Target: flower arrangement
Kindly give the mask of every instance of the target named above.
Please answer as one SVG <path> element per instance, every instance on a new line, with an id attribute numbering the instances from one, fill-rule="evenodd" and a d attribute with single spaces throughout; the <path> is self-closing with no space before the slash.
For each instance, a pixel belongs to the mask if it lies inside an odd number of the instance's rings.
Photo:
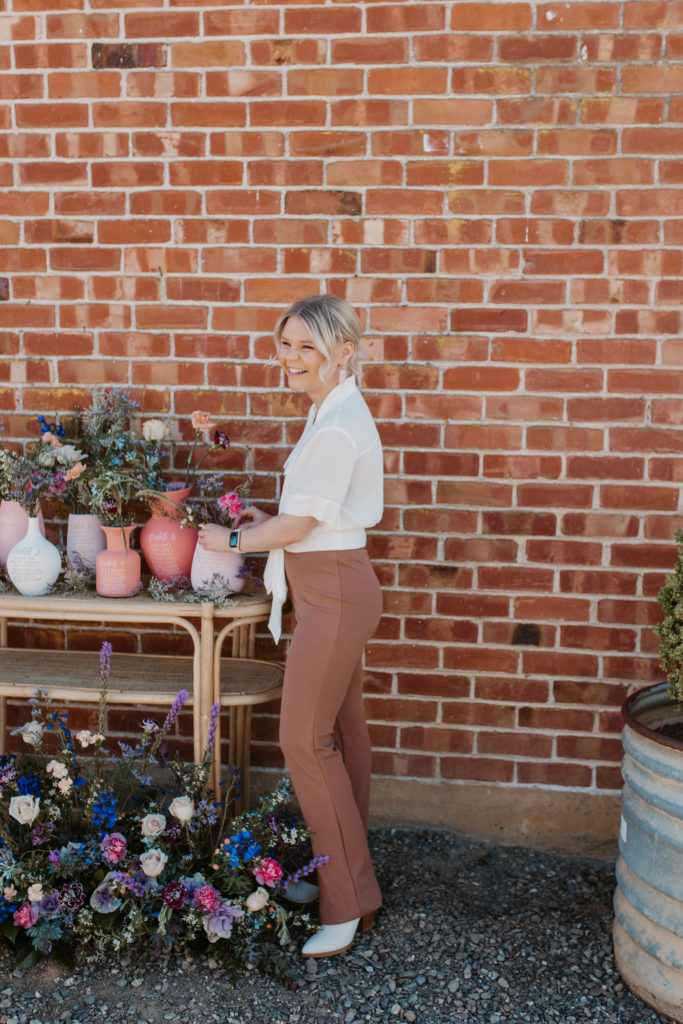
<path id="1" fill-rule="evenodd" d="M 659 638 L 659 653 L 661 666 L 666 675 L 671 699 L 683 706 L 683 530 L 676 530 L 675 539 L 679 547 L 678 557 L 673 571 L 667 574 L 665 583 L 658 593 L 658 601 L 664 613 L 663 621 L 654 625 L 653 631 Z"/>
<path id="2" fill-rule="evenodd" d="M 73 444 L 63 444 L 59 439 L 58 432 L 45 428 L 42 432 L 40 440 L 27 446 L 25 453 L 3 451 L 1 470 L 4 482 L 1 489 L 10 500 L 15 500 L 32 516 L 36 516 L 41 499 L 45 497 L 63 497 L 70 483 L 78 480 L 85 470 L 84 460 L 88 456 Z"/>
<path id="3" fill-rule="evenodd" d="M 108 752 L 104 732 L 107 687 L 111 668 L 111 644 L 104 643 L 100 655 L 100 705 L 97 731 L 70 732 L 67 715 L 53 708 L 48 695 L 40 691 L 32 701 L 32 718 L 17 731 L 33 753 L 29 756 L 0 755 L 0 938 L 15 948 L 18 966 L 27 967 L 49 954 L 69 964 L 89 948 L 128 954 L 171 953 L 206 947 L 235 972 L 250 964 L 286 974 L 287 969 L 282 947 L 288 943 L 292 926 L 311 930 L 310 915 L 281 901 L 284 887 L 328 860 L 324 857 L 305 858 L 309 834 L 288 811 L 289 788 L 285 780 L 253 810 L 231 820 L 228 813 L 234 791 L 229 785 L 219 801 L 213 798 L 210 782 L 219 705 L 212 707 L 208 747 L 200 764 L 187 764 L 167 758 L 169 734 L 188 695 L 181 690 L 162 724 L 143 720 L 140 737 L 134 749 L 122 743 L 119 756 Z"/>

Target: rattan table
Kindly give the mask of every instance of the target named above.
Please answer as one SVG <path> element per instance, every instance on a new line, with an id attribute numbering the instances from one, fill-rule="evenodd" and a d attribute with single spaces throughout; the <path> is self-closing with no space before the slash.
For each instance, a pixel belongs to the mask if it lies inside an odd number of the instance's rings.
<path id="1" fill-rule="evenodd" d="M 214 646 L 214 621 L 217 613 L 228 621 L 233 637 L 232 655 L 236 660 L 229 673 L 235 698 L 242 696 L 248 705 L 263 691 L 263 672 L 255 674 L 252 667 L 256 625 L 268 619 L 271 601 L 264 596 L 236 595 L 226 607 L 217 608 L 210 601 L 198 605 L 180 601 L 158 602 L 147 596 L 116 599 L 94 595 L 27 597 L 14 593 L 0 595 L 0 753 L 5 751 L 6 729 L 6 698 L 33 696 L 37 687 L 46 688 L 53 699 L 92 703 L 99 702 L 99 656 L 97 652 L 8 648 L 8 622 L 98 623 L 103 627 L 126 624 L 133 628 L 150 625 L 175 626 L 185 631 L 194 643 L 192 656 L 137 654 L 116 654 L 107 696 L 108 704 L 168 705 L 182 687 L 189 691 L 188 707 L 193 709 L 194 758 L 200 760 L 208 737 L 209 710 L 216 691 L 214 669 L 216 648 L 220 665 L 220 647 Z M 243 767 L 245 743 L 248 763 L 249 735 L 243 732 L 251 724 L 243 719 L 239 736 L 235 734 L 234 749 L 240 752 Z M 245 786 L 248 794 L 248 766 Z"/>

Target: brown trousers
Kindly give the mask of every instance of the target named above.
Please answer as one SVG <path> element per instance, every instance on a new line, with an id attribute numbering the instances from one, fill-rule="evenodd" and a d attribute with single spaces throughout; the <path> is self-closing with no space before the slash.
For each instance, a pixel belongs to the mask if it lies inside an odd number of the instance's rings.
<path id="1" fill-rule="evenodd" d="M 381 618 L 382 593 L 364 548 L 344 551 L 285 552 L 285 567 L 295 614 L 295 626 L 286 664 L 280 726 L 280 742 L 306 825 L 311 829 L 314 854 L 328 854 L 331 860 L 318 870 L 321 923 L 334 925 L 362 916 L 381 905 L 381 894 L 373 871 L 367 843 L 371 760 L 370 742 L 364 714 L 362 690 L 362 650 Z"/>

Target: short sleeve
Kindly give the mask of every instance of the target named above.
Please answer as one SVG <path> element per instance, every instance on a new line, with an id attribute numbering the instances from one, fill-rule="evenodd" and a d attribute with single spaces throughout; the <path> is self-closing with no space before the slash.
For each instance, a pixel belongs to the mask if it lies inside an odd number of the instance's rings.
<path id="1" fill-rule="evenodd" d="M 311 516 L 320 522 L 333 526 L 337 523 L 357 461 L 357 450 L 353 439 L 344 431 L 337 428 L 328 428 L 314 435 L 301 451 L 287 476 L 283 497 L 279 509 L 280 513 L 298 516 Z"/>

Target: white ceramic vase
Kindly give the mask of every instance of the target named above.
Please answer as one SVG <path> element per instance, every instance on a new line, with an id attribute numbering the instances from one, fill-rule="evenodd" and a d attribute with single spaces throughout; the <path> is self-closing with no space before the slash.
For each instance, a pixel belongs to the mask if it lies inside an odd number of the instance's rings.
<path id="1" fill-rule="evenodd" d="M 42 535 L 38 517 L 29 517 L 27 534 L 13 546 L 7 558 L 7 572 L 13 584 L 22 595 L 30 597 L 40 596 L 48 592 L 49 588 L 56 580 L 61 570 L 61 556 L 57 548 Z"/>
<path id="2" fill-rule="evenodd" d="M 26 535 L 28 524 L 28 514 L 17 501 L 3 500 L 0 504 L 0 566 L 5 567 L 7 562 L 7 556 L 16 543 Z M 38 514 L 41 532 L 44 536 L 45 530 L 42 514 L 40 510 Z"/>
<path id="3" fill-rule="evenodd" d="M 70 513 L 68 519 L 66 550 L 67 556 L 67 568 L 78 568 L 83 567 L 94 570 L 97 556 L 100 552 L 106 548 L 106 538 L 98 517 L 92 514 L 80 514 Z"/>
<path id="4" fill-rule="evenodd" d="M 238 593 L 243 589 L 245 582 L 240 573 L 244 563 L 243 555 L 235 551 L 216 552 L 205 549 L 197 544 L 194 553 L 191 568 L 190 576 L 193 588 L 195 592 L 204 590 L 210 586 L 214 588 L 218 587 L 226 593 Z"/>

